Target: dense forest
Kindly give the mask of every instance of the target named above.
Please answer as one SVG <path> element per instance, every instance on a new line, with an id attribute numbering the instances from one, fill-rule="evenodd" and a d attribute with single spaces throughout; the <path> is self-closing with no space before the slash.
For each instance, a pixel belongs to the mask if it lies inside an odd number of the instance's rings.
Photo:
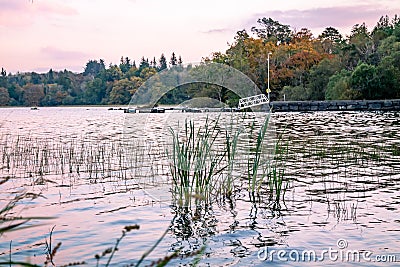
<path id="1" fill-rule="evenodd" d="M 104 60 L 90 60 L 87 62 L 83 73 L 76 73 L 66 70 L 58 72 L 51 69 L 46 73 L 39 74 L 34 72 L 11 74 L 7 75 L 6 71 L 3 67 L 0 78 L 0 106 L 10 105 L 15 106 L 21 105 L 26 106 L 84 105 L 105 104 L 128 104 L 132 95 L 141 85 L 144 81 L 156 73 L 165 69 L 169 66 L 175 66 L 183 64 L 180 56 L 177 58 L 173 52 L 170 61 L 162 54 L 158 61 L 154 58 L 150 61 L 142 57 L 138 67 L 134 61 L 126 57 L 121 57 L 119 65 L 115 64 L 110 64 L 107 69 Z"/>
<path id="2" fill-rule="evenodd" d="M 326 100 L 349 99 L 379 99 L 400 98 L 400 19 L 397 15 L 392 18 L 382 16 L 371 32 L 364 23 L 354 25 L 349 36 L 344 37 L 336 28 L 327 27 L 318 37 L 314 37 L 310 30 L 305 28 L 295 32 L 291 27 L 269 18 L 259 18 L 257 26 L 253 27 L 250 34 L 245 30 L 238 31 L 233 42 L 225 52 L 214 52 L 209 58 L 203 58 L 204 62 L 215 62 L 229 65 L 241 71 L 252 79 L 262 91 L 266 92 L 268 85 L 268 64 L 270 68 L 270 84 L 272 100 Z M 107 68 L 103 60 L 88 60 L 83 73 L 76 73 L 66 70 L 57 72 L 50 69 L 47 73 L 40 74 L 33 72 L 11 74 L 2 68 L 0 78 L 0 106 L 39 106 L 109 104 L 127 104 L 133 95 L 143 82 L 154 74 L 165 69 L 183 64 L 182 59 L 173 53 L 168 61 L 163 53 L 158 60 L 154 57 L 151 61 L 143 57 L 138 65 L 127 57 L 122 57 L 119 64 L 110 64 Z M 163 99 L 162 103 L 167 104 L 184 100 L 188 95 L 217 97 L 222 101 L 235 103 L 229 100 L 233 95 L 228 93 L 225 88 L 207 85 L 187 87 L 184 93 L 174 93 Z"/>
<path id="3" fill-rule="evenodd" d="M 274 99 L 283 100 L 326 100 L 353 99 L 375 99 L 400 98 L 400 19 L 397 15 L 391 19 L 387 16 L 382 16 L 371 32 L 367 28 L 365 23 L 353 25 L 350 35 L 344 38 L 337 29 L 328 26 L 316 39 L 308 29 L 304 28 L 296 32 L 292 31 L 289 25 L 284 25 L 272 19 L 263 18 L 258 20 L 258 26 L 251 29 L 252 33 L 257 37 L 250 37 L 245 30 L 237 32 L 235 41 L 225 53 L 214 53 L 210 60 L 230 65 L 242 71 L 247 75 L 265 92 L 267 85 L 268 54 L 270 51 L 270 85 Z"/>

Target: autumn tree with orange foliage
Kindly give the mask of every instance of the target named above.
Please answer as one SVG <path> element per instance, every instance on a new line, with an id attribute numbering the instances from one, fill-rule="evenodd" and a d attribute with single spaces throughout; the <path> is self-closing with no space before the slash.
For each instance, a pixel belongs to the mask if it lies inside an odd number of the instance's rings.
<path id="1" fill-rule="evenodd" d="M 244 30 L 237 32 L 234 41 L 225 53 L 217 52 L 212 54 L 211 61 L 226 64 L 238 69 L 251 78 L 264 93 L 267 87 L 268 53 L 272 53 L 270 60 L 270 83 L 272 100 L 322 100 L 335 98 L 344 99 L 375 99 L 389 97 L 393 98 L 400 97 L 400 67 L 393 63 L 400 53 L 400 18 L 396 15 L 391 21 L 388 16 L 383 16 L 379 21 L 371 33 L 364 23 L 355 25 L 346 40 L 334 27 L 327 27 L 316 39 L 307 27 L 296 32 L 292 31 L 289 25 L 282 24 L 270 18 L 262 18 L 257 21 L 258 25 L 252 28 L 253 37 Z M 337 75 L 350 72 L 349 83 L 344 83 Z M 362 83 L 363 79 L 361 77 L 375 82 Z"/>
<path id="2" fill-rule="evenodd" d="M 272 53 L 270 64 L 270 84 L 273 89 L 273 98 L 278 99 L 283 88 L 287 91 L 299 86 L 303 88 L 307 86 L 310 69 L 325 58 L 332 58 L 331 54 L 324 52 L 320 39 L 315 39 L 309 29 L 304 28 L 299 31 L 294 33 L 288 30 L 288 25 L 283 25 L 276 21 L 264 18 L 259 20 L 260 28 L 253 27 L 252 30 L 258 37 L 250 37 L 248 33 L 244 30 L 237 32 L 234 42 L 225 53 L 214 53 L 211 59 L 215 62 L 227 64 L 238 69 L 251 78 L 263 92 L 266 92 L 268 80 L 267 70 L 268 68 L 268 52 Z"/>

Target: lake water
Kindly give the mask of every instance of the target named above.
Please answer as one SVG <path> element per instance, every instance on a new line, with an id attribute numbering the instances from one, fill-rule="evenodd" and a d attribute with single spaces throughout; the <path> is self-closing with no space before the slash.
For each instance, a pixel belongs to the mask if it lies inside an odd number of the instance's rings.
<path id="1" fill-rule="evenodd" d="M 356 251 L 366 256 L 369 266 L 397 266 L 399 263 L 378 263 L 377 256 L 391 260 L 392 255 L 400 262 L 400 113 L 328 112 L 304 113 L 275 113 L 271 115 L 270 143 L 280 137 L 287 150 L 283 164 L 287 189 L 279 204 L 274 205 L 263 190 L 257 195 L 251 198 L 242 179 L 237 181 L 244 189 L 237 188 L 232 197 L 215 199 L 206 205 L 186 207 L 171 205 L 168 181 L 171 162 L 162 156 L 171 142 L 169 126 L 181 124 L 188 117 L 200 125 L 204 123 L 207 117 L 220 120 L 221 125 L 235 125 L 230 113 L 212 114 L 190 114 L 176 113 L 154 114 L 127 114 L 102 107 L 56 107 L 33 110 L 27 108 L 0 108 L 0 179 L 7 182 L 0 184 L 0 210 L 16 196 L 25 194 L 7 214 L 8 217 L 50 217 L 45 219 L 33 219 L 12 231 L 7 231 L 0 236 L 0 262 L 10 260 L 10 245 L 12 261 L 24 261 L 43 265 L 46 259 L 46 245 L 52 229 L 52 247 L 61 242 L 53 261 L 57 266 L 83 261 L 89 266 L 96 266 L 95 255 L 115 246 L 125 226 L 138 224 L 141 229 L 129 231 L 119 243 L 110 266 L 134 266 L 143 254 L 152 247 L 166 231 L 165 237 L 143 262 L 144 267 L 179 250 L 179 255 L 170 261 L 171 266 L 188 266 L 198 258 L 200 266 L 264 266 L 271 264 L 279 266 L 319 265 L 343 266 L 360 264 L 355 261 L 341 260 L 341 256 L 350 251 Z M 333 254 L 325 253 L 323 262 L 301 262 L 290 259 L 307 250 L 314 250 L 319 257 L 325 249 Z M 100 266 L 105 266 L 110 253 L 100 259 Z M 245 118 L 240 124 L 251 125 Z M 238 167 L 234 172 L 238 173 L 244 168 Z M 278 260 L 278 250 L 284 251 Z M 264 258 L 267 247 L 269 258 Z M 205 245 L 203 253 L 198 252 Z"/>

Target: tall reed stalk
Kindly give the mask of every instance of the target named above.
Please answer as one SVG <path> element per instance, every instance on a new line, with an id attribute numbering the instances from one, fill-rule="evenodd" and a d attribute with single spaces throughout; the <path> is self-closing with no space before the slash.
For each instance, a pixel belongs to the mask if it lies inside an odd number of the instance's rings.
<path id="1" fill-rule="evenodd" d="M 249 192 L 253 193 L 258 192 L 264 180 L 268 173 L 262 172 L 260 174 L 260 170 L 261 170 L 270 164 L 270 159 L 264 158 L 265 154 L 265 141 L 267 130 L 269 126 L 270 120 L 270 114 L 268 114 L 261 125 L 261 126 L 257 133 L 256 140 L 254 147 L 250 146 L 250 152 L 248 156 L 247 168 L 248 172 L 248 186 Z M 255 120 L 251 128 L 250 136 L 252 137 L 255 126 Z M 252 140 L 249 141 L 252 142 Z"/>
<path id="2" fill-rule="evenodd" d="M 288 183 L 284 179 L 285 169 L 286 157 L 288 154 L 288 150 L 289 146 L 287 141 L 285 145 L 283 143 L 282 136 L 281 134 L 275 145 L 275 150 L 273 163 L 271 166 L 268 176 L 268 185 L 269 183 L 268 189 L 271 202 L 273 200 L 275 204 L 279 204 L 280 200 L 284 195 L 288 187 Z"/>
<path id="3" fill-rule="evenodd" d="M 227 162 L 228 171 L 227 174 L 227 179 L 224 188 L 225 192 L 224 192 L 227 196 L 231 196 L 233 192 L 234 188 L 234 176 L 233 172 L 235 163 L 237 148 L 240 132 L 241 134 L 241 128 L 237 129 L 234 133 L 231 127 L 230 131 L 226 130 L 225 133 L 225 143 Z"/>
<path id="4" fill-rule="evenodd" d="M 169 130 L 172 136 L 172 151 L 167 151 L 167 156 L 171 159 L 170 169 L 173 180 L 173 192 L 176 199 L 183 205 L 189 205 L 193 197 L 209 201 L 214 187 L 213 180 L 217 176 L 227 167 L 222 164 L 226 151 L 219 152 L 215 151 L 214 145 L 217 137 L 220 131 L 217 127 L 219 119 L 219 116 L 215 122 L 211 122 L 207 116 L 204 126 L 200 127 L 196 131 L 194 121 L 185 120 L 183 132 L 177 131 L 170 127 Z"/>

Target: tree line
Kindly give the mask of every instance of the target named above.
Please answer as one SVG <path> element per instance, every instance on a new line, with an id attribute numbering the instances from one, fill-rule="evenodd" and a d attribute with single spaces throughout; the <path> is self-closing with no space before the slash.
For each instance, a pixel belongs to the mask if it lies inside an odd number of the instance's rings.
<path id="1" fill-rule="evenodd" d="M 154 56 L 152 60 L 142 57 L 138 65 L 128 57 L 122 57 L 119 64 L 110 64 L 107 68 L 103 60 L 90 60 L 87 62 L 83 73 L 74 73 L 68 70 L 60 71 L 54 71 L 51 69 L 46 73 L 27 72 L 25 73 L 8 74 L 3 67 L 0 74 L 0 106 L 42 106 L 75 105 L 114 104 L 127 104 L 136 90 L 141 86 L 143 82 L 156 73 L 169 67 L 181 65 L 183 64 L 182 58 L 173 52 L 169 62 L 163 53 L 157 61 Z"/>
<path id="2" fill-rule="evenodd" d="M 289 25 L 282 24 L 270 18 L 263 18 L 258 20 L 258 25 L 251 29 L 253 38 L 244 30 L 238 31 L 233 42 L 225 53 L 215 52 L 207 60 L 227 64 L 240 70 L 247 75 L 266 93 L 267 83 L 268 54 L 270 53 L 270 86 L 273 100 L 330 100 L 353 99 L 379 99 L 400 98 L 400 19 L 396 14 L 392 19 L 387 16 L 381 17 L 371 32 L 364 23 L 354 25 L 349 36 L 344 37 L 338 30 L 332 27 L 327 27 L 318 37 L 314 37 L 309 29 L 303 28 L 298 31 L 293 31 Z"/>
<path id="3" fill-rule="evenodd" d="M 397 15 L 392 18 L 383 15 L 370 32 L 365 23 L 353 25 L 350 35 L 344 37 L 336 28 L 328 27 L 316 38 L 309 29 L 303 28 L 298 31 L 293 30 L 290 25 L 283 24 L 270 18 L 260 18 L 250 34 L 245 30 L 237 31 L 234 41 L 225 52 L 213 52 L 210 57 L 203 58 L 203 62 L 216 62 L 231 66 L 241 71 L 252 79 L 263 92 L 267 93 L 268 83 L 268 65 L 270 70 L 269 75 L 272 100 L 329 100 L 352 99 L 379 99 L 400 98 L 400 19 Z M 104 60 L 89 60 L 86 64 L 83 73 L 74 73 L 68 70 L 60 71 L 50 71 L 40 74 L 33 72 L 10 74 L 2 67 L 0 75 L 0 106 L 38 106 L 110 104 L 128 104 L 132 96 L 144 81 L 156 73 L 165 69 L 183 64 L 181 57 L 173 53 L 168 61 L 163 53 L 158 60 L 154 57 L 150 60 L 142 57 L 138 65 L 127 57 L 121 57 L 120 64 L 110 64 L 106 67 Z M 161 102 L 165 104 L 175 103 L 186 100 L 194 96 L 209 96 L 233 105 L 237 102 L 234 95 L 229 93 L 225 88 L 204 84 L 183 86 L 165 96 Z"/>

